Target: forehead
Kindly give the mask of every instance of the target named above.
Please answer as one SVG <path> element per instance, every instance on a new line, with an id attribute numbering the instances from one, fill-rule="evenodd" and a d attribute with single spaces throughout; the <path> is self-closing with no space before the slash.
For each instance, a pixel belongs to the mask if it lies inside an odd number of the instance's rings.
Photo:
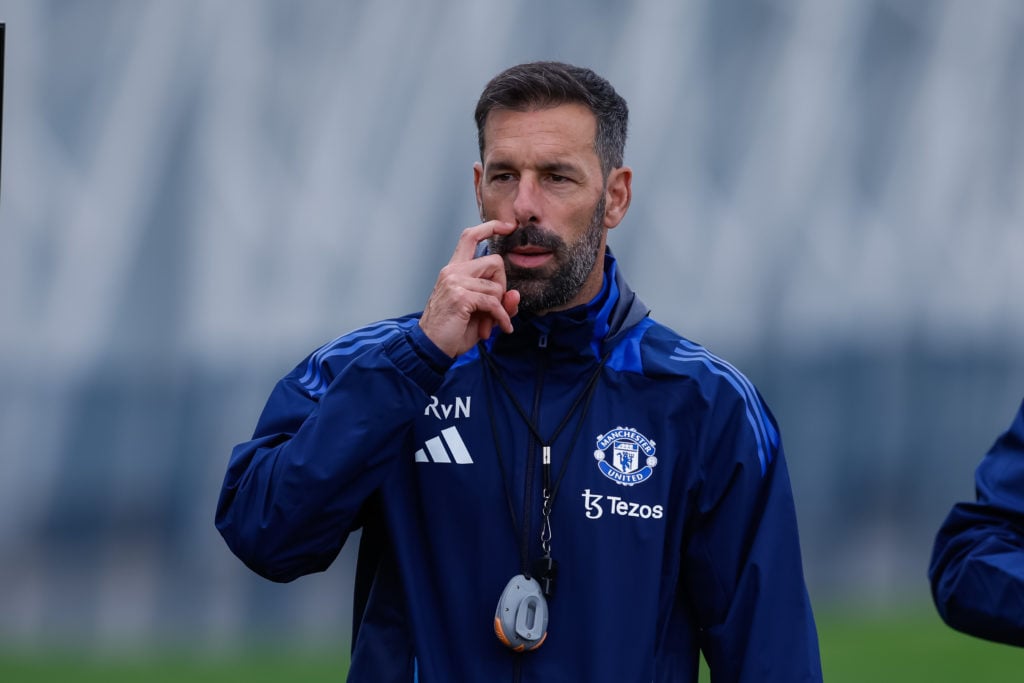
<path id="1" fill-rule="evenodd" d="M 570 103 L 549 107 L 522 111 L 499 109 L 490 112 L 485 123 L 484 134 L 484 162 L 496 158 L 503 158 L 510 155 L 569 156 L 579 157 L 581 162 L 591 160 L 598 161 L 595 149 L 596 119 L 593 113 L 582 104 Z"/>

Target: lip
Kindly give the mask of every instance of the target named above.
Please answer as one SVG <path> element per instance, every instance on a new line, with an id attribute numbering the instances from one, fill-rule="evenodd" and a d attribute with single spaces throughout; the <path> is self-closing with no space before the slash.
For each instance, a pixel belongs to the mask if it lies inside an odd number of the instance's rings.
<path id="1" fill-rule="evenodd" d="M 553 253 L 546 250 L 542 250 L 526 248 L 527 249 L 516 249 L 507 253 L 507 257 L 510 264 L 519 268 L 535 268 L 543 265 L 553 258 Z"/>

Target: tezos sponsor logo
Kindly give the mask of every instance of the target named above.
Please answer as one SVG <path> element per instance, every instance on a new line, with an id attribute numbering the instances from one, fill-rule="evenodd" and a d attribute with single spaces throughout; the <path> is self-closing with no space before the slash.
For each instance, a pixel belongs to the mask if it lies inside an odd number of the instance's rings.
<path id="1" fill-rule="evenodd" d="M 608 478 L 622 486 L 632 486 L 645 481 L 651 476 L 658 461 L 655 455 L 655 442 L 649 439 L 632 427 L 617 427 L 605 433 L 597 436 L 594 454 L 599 470 Z M 641 457 L 645 457 L 643 465 L 641 468 Z"/>
<path id="2" fill-rule="evenodd" d="M 583 493 L 586 517 L 590 519 L 599 519 L 604 515 L 606 508 L 610 515 L 646 519 L 660 519 L 664 516 L 663 505 L 654 505 L 654 506 L 627 501 L 618 496 L 603 495 L 591 493 L 591 489 L 586 489 Z"/>

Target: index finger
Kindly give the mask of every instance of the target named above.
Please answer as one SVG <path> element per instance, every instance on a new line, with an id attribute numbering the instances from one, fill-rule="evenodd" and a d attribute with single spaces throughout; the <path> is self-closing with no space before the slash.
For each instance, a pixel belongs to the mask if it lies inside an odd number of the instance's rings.
<path id="1" fill-rule="evenodd" d="M 478 243 L 495 235 L 504 235 L 511 234 L 516 229 L 516 225 L 497 220 L 491 220 L 476 226 L 467 228 L 462 232 L 450 262 L 468 261 L 473 259 Z"/>

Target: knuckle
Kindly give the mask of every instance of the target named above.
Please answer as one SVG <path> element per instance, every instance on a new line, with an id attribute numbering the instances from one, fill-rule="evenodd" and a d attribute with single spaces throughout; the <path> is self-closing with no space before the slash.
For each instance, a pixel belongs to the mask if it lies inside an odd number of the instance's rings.
<path id="1" fill-rule="evenodd" d="M 456 276 L 458 269 L 454 263 L 449 263 L 442 267 L 439 273 L 439 282 L 446 283 L 452 280 Z"/>

